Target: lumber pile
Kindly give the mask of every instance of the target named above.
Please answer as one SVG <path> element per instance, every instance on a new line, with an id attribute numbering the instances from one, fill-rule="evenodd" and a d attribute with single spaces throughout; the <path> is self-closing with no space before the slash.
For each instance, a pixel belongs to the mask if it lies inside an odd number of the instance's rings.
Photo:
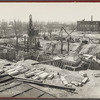
<path id="1" fill-rule="evenodd" d="M 83 79 L 82 82 L 84 84 L 90 79 L 87 77 Z"/>
<path id="2" fill-rule="evenodd" d="M 54 74 L 49 74 L 48 78 L 46 79 L 51 80 L 54 78 Z"/>
<path id="3" fill-rule="evenodd" d="M 4 73 L 4 70 L 0 69 L 0 74 Z"/>
<path id="4" fill-rule="evenodd" d="M 100 77 L 100 73 L 96 74 L 94 74 L 94 77 Z"/>
<path id="5" fill-rule="evenodd" d="M 61 80 L 65 87 L 66 85 L 67 87 L 68 83 L 67 80 L 63 77 L 65 76 L 60 76 Z"/>
<path id="6" fill-rule="evenodd" d="M 82 71 L 80 71 L 79 74 L 84 77 L 87 77 L 87 73 L 86 73 Z"/>
<path id="7" fill-rule="evenodd" d="M 63 89 L 71 89 L 69 90 L 73 89 L 73 86 L 82 86 L 88 82 L 89 78 L 87 77 L 87 73 L 83 72 L 85 71 L 81 71 L 77 74 L 81 74 L 78 76 L 82 75 L 80 76 L 84 78 L 83 79 L 82 81 L 76 81 L 72 78 L 73 79 L 69 82 L 68 78 L 67 80 L 68 75 L 67 77 L 63 75 L 63 72 L 61 75 L 60 71 L 58 71 L 50 70 L 46 69 L 45 65 L 44 67 L 42 66 L 32 65 L 32 67 L 22 65 L 18 64 L 20 65 L 16 65 L 7 69 L 3 70 L 0 69 L 0 74 L 4 72 L 5 72 L 16 79 L 17 79 L 24 82 L 28 82 L 34 84 L 40 85 L 42 86 L 46 86 L 54 88 Z M 57 80 L 58 82 L 59 80 L 61 84 L 57 83 L 60 85 L 56 85 Z M 20 79 L 23 77 L 25 79 Z M 58 72 L 59 74 L 59 75 L 57 74 Z M 73 73 L 72 77 L 74 75 Z M 42 84 L 39 83 L 41 82 Z"/>

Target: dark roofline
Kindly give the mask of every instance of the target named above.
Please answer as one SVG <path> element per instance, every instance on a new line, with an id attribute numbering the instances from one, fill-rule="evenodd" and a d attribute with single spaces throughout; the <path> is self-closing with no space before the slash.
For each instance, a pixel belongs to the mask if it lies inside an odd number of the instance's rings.
<path id="1" fill-rule="evenodd" d="M 100 22 L 100 21 L 82 21 L 85 22 Z M 81 21 L 76 21 L 79 22 L 83 22 Z"/>

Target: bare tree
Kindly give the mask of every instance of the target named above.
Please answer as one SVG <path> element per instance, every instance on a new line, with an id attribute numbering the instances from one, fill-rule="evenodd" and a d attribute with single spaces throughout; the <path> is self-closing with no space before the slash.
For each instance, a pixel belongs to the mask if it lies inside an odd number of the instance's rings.
<path id="1" fill-rule="evenodd" d="M 2 30 L 4 34 L 2 35 L 6 36 L 7 32 L 8 25 L 6 21 L 2 21 L 1 24 L 1 32 Z"/>

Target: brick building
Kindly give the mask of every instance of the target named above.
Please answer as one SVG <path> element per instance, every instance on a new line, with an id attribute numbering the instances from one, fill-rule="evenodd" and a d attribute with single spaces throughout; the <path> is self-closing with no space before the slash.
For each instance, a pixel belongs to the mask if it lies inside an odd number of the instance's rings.
<path id="1" fill-rule="evenodd" d="M 77 27 L 77 31 L 93 31 L 94 32 L 100 31 L 100 21 L 93 21 L 92 17 L 91 17 L 91 21 L 77 21 L 77 25 L 78 27 Z M 81 23 L 81 24 L 80 24 Z M 80 24 L 80 25 L 79 24 Z M 79 26 L 78 25 L 79 25 Z"/>

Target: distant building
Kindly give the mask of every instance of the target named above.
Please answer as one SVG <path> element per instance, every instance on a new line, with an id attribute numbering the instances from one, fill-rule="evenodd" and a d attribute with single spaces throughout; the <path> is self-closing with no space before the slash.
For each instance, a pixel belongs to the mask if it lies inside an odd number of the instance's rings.
<path id="1" fill-rule="evenodd" d="M 93 21 L 91 16 L 91 21 L 77 21 L 77 25 L 78 27 L 77 27 L 77 31 L 93 31 L 94 32 L 100 31 L 100 21 Z M 80 24 L 81 23 L 81 24 Z M 80 24 L 80 25 L 79 24 Z M 78 25 L 79 25 L 79 26 Z"/>

